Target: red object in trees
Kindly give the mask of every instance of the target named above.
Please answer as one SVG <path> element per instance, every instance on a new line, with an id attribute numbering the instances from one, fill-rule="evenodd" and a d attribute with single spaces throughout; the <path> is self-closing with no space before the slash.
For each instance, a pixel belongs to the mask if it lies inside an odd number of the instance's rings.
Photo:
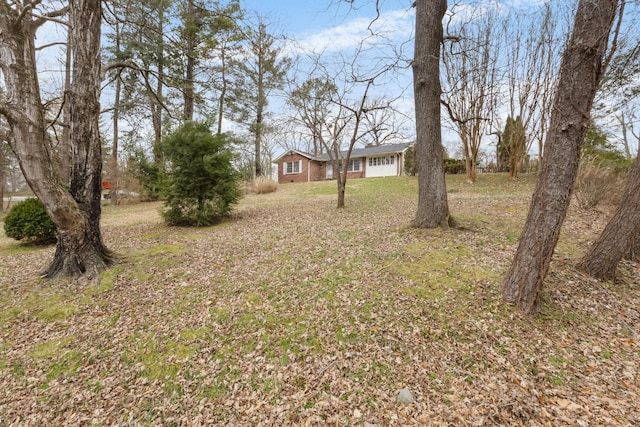
<path id="1" fill-rule="evenodd" d="M 102 184 L 102 189 L 105 190 L 111 190 L 112 188 L 112 183 L 107 181 L 103 181 Z"/>

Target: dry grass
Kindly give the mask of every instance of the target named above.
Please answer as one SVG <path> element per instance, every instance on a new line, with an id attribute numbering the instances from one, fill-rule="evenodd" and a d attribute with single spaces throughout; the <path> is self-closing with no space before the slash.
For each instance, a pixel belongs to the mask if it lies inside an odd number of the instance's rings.
<path id="1" fill-rule="evenodd" d="M 246 187 L 245 193 L 261 194 L 266 194 L 274 192 L 278 189 L 278 183 L 272 179 L 267 177 L 257 177 L 250 182 Z"/>
<path id="2" fill-rule="evenodd" d="M 626 179 L 610 165 L 603 165 L 602 162 L 592 158 L 583 158 L 580 163 L 575 185 L 575 196 L 579 207 L 583 209 L 592 209 L 602 203 L 618 203 Z"/>
<path id="3" fill-rule="evenodd" d="M 639 425 L 640 417 L 639 271 L 632 263 L 621 266 L 621 284 L 597 283 L 571 268 L 603 226 L 609 213 L 571 209 L 546 284 L 541 314 L 534 318 L 524 317 L 500 300 L 501 277 L 508 268 L 527 209 L 533 180 L 526 176 L 514 183 L 504 175 L 482 175 L 474 186 L 465 185 L 461 176 L 448 180 L 450 210 L 466 230 L 416 230 L 408 227 L 416 208 L 416 178 L 349 180 L 346 210 L 336 210 L 335 182 L 284 185 L 270 195 L 247 195 L 230 222 L 203 229 L 165 228 L 153 204 L 105 208 L 103 226 L 107 244 L 126 260 L 102 276 L 101 283 L 83 287 L 63 282 L 46 283 L 32 279 L 53 255 L 53 248 L 24 250 L 0 236 L 0 425 L 360 425 L 577 425 Z M 399 405 L 395 394 L 407 386 L 417 402 Z"/>

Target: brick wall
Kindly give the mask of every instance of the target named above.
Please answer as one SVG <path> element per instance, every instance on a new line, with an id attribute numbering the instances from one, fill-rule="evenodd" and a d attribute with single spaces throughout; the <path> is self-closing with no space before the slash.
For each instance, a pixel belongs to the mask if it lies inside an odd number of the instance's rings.
<path id="1" fill-rule="evenodd" d="M 324 180 L 326 176 L 326 172 L 325 165 L 296 153 L 295 153 L 284 156 L 278 164 L 278 182 L 281 183 L 304 182 Z M 301 166 L 300 173 L 286 174 L 285 173 L 286 162 L 302 161 Z"/>

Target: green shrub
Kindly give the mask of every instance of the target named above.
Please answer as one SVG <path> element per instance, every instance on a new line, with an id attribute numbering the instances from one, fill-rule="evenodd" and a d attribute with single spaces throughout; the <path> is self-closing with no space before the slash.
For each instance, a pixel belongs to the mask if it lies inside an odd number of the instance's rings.
<path id="1" fill-rule="evenodd" d="M 169 225 L 190 226 L 205 226 L 214 224 L 230 213 L 233 205 L 240 198 L 239 176 L 232 166 L 232 154 L 227 145 L 227 137 L 223 135 L 213 135 L 205 123 L 188 122 L 162 142 L 162 151 L 167 161 L 166 182 L 164 189 L 166 200 L 165 205 L 167 209 L 162 212 L 163 218 Z"/>
<path id="2" fill-rule="evenodd" d="M 159 165 L 147 159 L 146 155 L 141 151 L 137 151 L 129 160 L 134 166 L 134 175 L 138 180 L 142 188 L 141 201 L 155 201 L 159 199 L 161 195 L 161 191 L 163 183 L 161 169 Z"/>
<path id="3" fill-rule="evenodd" d="M 461 174 L 466 172 L 465 160 L 446 158 L 444 160 L 444 166 L 445 174 Z"/>
<path id="4" fill-rule="evenodd" d="M 40 245 L 48 244 L 56 242 L 56 229 L 54 224 L 48 215 L 41 201 L 35 198 L 31 198 L 14 205 L 4 219 L 4 229 L 7 236 L 16 240 L 22 240 L 26 243 Z"/>

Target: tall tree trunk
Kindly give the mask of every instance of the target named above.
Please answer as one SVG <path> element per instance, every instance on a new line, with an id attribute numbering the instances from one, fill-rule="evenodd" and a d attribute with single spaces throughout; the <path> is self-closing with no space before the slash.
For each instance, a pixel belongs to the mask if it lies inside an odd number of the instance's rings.
<path id="1" fill-rule="evenodd" d="M 220 70 L 221 74 L 222 86 L 220 90 L 219 102 L 218 107 L 218 113 L 217 134 L 220 135 L 222 134 L 222 125 L 224 109 L 228 84 L 227 79 L 227 73 L 226 48 L 223 46 L 221 49 L 221 65 Z"/>
<path id="2" fill-rule="evenodd" d="M 264 110 L 266 103 L 264 75 L 266 71 L 264 65 L 264 60 L 263 55 L 258 55 L 258 74 L 257 89 L 258 93 L 257 96 L 255 132 L 255 177 L 263 176 L 261 152 L 262 144 L 263 123 L 264 115 Z M 261 25 L 260 30 L 261 32 L 265 31 Z M 264 36 L 261 35 L 261 40 L 266 36 L 266 32 Z"/>
<path id="3" fill-rule="evenodd" d="M 164 78 L 164 45 L 163 36 L 157 38 L 157 79 L 155 91 L 155 97 L 152 93 L 150 96 L 150 103 L 152 119 L 152 123 L 154 132 L 153 153 L 153 161 L 157 164 L 161 164 L 163 160 L 161 149 L 163 117 L 163 107 L 160 102 L 163 102 Z M 158 25 L 157 30 L 159 35 L 162 35 L 164 31 L 164 5 L 161 1 L 158 7 Z"/>
<path id="4" fill-rule="evenodd" d="M 186 65 L 186 69 L 185 82 L 183 91 L 184 103 L 184 121 L 192 121 L 194 116 L 195 90 L 194 83 L 195 85 L 194 79 L 196 36 L 195 22 L 196 16 L 196 11 L 194 3 L 194 0 L 188 0 L 187 11 L 187 15 L 185 25 L 187 29 L 186 44 L 187 42 Z"/>
<path id="5" fill-rule="evenodd" d="M 70 115 L 70 106 L 69 93 L 71 82 L 72 58 L 71 35 L 71 29 L 68 29 L 65 65 L 65 75 L 63 97 L 63 124 L 60 153 L 61 163 L 61 178 L 64 183 L 69 184 L 71 176 L 72 148 L 71 146 Z"/>
<path id="6" fill-rule="evenodd" d="M 255 162 L 254 160 L 255 173 L 255 177 L 259 177 L 263 175 L 262 166 L 262 157 L 261 150 L 262 146 L 261 142 L 262 138 L 263 115 L 261 106 L 259 109 L 255 125 L 254 138 Z"/>
<path id="7" fill-rule="evenodd" d="M 603 280 L 610 280 L 615 278 L 615 273 L 619 263 L 632 247 L 636 236 L 640 233 L 640 161 L 636 161 L 630 173 L 619 205 L 602 233 L 594 243 L 579 264 L 580 269 L 595 278 Z"/>
<path id="8" fill-rule="evenodd" d="M 101 138 L 99 129 L 101 69 L 100 45 L 102 10 L 100 0 L 70 0 L 70 22 L 72 30 L 73 64 L 72 82 L 70 87 L 71 115 L 71 139 L 73 151 L 70 192 L 78 207 L 78 214 L 83 218 L 73 229 L 60 231 L 54 260 L 45 273 L 50 278 L 58 275 L 94 277 L 112 263 L 111 255 L 102 242 L 100 226 L 101 208 L 102 166 Z"/>
<path id="9" fill-rule="evenodd" d="M 337 208 L 345 208 L 346 180 L 346 174 L 343 178 L 343 172 L 338 167 L 338 172 L 336 177 L 337 181 L 338 191 Z"/>
<path id="10" fill-rule="evenodd" d="M 120 99 L 122 82 L 119 75 L 116 77 L 116 84 L 114 96 L 113 122 L 113 131 L 111 169 L 111 182 L 112 186 L 110 192 L 110 197 L 111 201 L 114 205 L 118 205 L 119 179 L 119 164 L 118 160 L 119 144 L 119 128 L 120 106 Z"/>
<path id="11" fill-rule="evenodd" d="M 0 213 L 4 213 L 4 198 L 6 175 L 5 171 L 6 169 L 6 161 L 5 146 L 5 142 L 3 139 L 3 135 L 0 134 Z"/>
<path id="12" fill-rule="evenodd" d="M 621 127 L 622 139 L 625 155 L 626 160 L 631 160 L 632 158 L 628 136 L 627 125 L 625 115 L 624 113 L 620 113 L 620 115 L 616 117 Z"/>
<path id="13" fill-rule="evenodd" d="M 573 32 L 562 59 L 559 78 L 541 170 L 531 202 L 527 219 L 514 260 L 505 280 L 502 293 L 505 300 L 516 305 L 526 313 L 532 313 L 536 309 L 544 278 L 547 272 L 569 204 L 578 167 L 580 151 L 586 132 L 593 100 L 604 71 L 603 59 L 617 7 L 617 0 L 580 0 L 575 17 Z"/>
<path id="14" fill-rule="evenodd" d="M 115 84 L 114 102 L 112 122 L 113 130 L 111 168 L 111 182 L 110 197 L 111 201 L 114 205 L 118 205 L 119 181 L 118 155 L 119 147 L 119 128 L 120 106 L 120 102 L 122 83 L 119 72 L 117 72 Z M 116 56 L 121 55 L 121 49 L 120 40 L 121 36 L 120 29 L 120 24 L 116 21 L 114 29 Z M 113 6 L 115 12 L 117 5 Z"/>
<path id="15" fill-rule="evenodd" d="M 413 71 L 416 127 L 416 155 L 419 185 L 418 206 L 413 226 L 420 228 L 448 227 L 450 221 L 445 179 L 443 153 L 441 138 L 441 89 L 439 72 L 440 62 L 440 45 L 443 39 L 442 20 L 447 8 L 447 0 L 416 0 L 416 19 L 415 56 L 413 63 Z"/>

